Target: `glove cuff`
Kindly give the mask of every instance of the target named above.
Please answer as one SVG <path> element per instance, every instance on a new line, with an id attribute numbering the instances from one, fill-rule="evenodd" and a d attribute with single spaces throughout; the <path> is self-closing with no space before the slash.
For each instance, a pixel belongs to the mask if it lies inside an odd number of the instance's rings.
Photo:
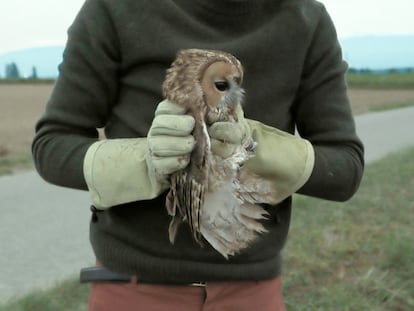
<path id="1" fill-rule="evenodd" d="M 294 193 L 302 187 L 310 177 L 313 170 L 315 159 L 314 150 L 312 144 L 307 140 L 269 126 L 267 126 L 257 121 L 246 119 L 250 127 L 253 139 L 257 144 L 256 152 L 255 156 L 245 163 L 245 167 L 254 172 L 261 177 L 271 182 L 274 186 L 277 196 L 273 204 L 280 202 Z"/>
<path id="2" fill-rule="evenodd" d="M 148 167 L 146 159 L 147 149 L 147 139 L 135 138 L 133 139 L 113 139 L 103 140 L 96 142 L 89 147 L 84 158 L 83 169 L 85 179 L 94 205 L 99 209 L 106 209 L 112 206 L 131 202 L 139 200 L 146 200 L 154 198 L 167 189 L 168 185 L 157 182 L 152 171 Z"/>

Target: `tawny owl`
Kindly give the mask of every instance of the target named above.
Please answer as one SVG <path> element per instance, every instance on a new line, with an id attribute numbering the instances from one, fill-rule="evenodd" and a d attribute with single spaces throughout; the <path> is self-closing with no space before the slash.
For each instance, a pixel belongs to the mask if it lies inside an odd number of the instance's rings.
<path id="1" fill-rule="evenodd" d="M 191 49 L 180 51 L 168 71 L 163 86 L 163 94 L 169 100 L 186 108 L 189 114 L 195 118 L 195 127 L 193 133 L 196 142 L 188 167 L 171 175 L 171 186 L 166 201 L 167 211 L 172 217 L 169 229 L 170 243 L 174 243 L 178 227 L 183 221 L 189 224 L 194 239 L 203 246 L 202 237 L 226 258 L 235 254 L 248 247 L 261 234 L 267 232 L 261 220 L 267 218 L 268 213 L 257 203 L 268 203 L 271 199 L 260 199 L 257 193 L 262 181 L 259 177 L 239 169 L 254 153 L 255 143 L 249 138 L 228 158 L 224 159 L 212 153 L 208 127 L 216 121 L 224 121 L 237 122 L 236 107 L 241 104 L 244 92 L 241 86 L 243 71 L 241 64 L 233 55 L 221 51 Z M 261 184 L 265 189 L 269 185 Z"/>

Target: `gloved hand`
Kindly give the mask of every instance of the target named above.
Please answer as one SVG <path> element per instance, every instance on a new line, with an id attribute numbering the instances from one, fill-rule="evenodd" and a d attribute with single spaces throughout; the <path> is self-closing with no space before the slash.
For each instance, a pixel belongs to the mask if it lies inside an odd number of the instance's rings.
<path id="1" fill-rule="evenodd" d="M 241 109 L 237 112 L 238 118 L 238 122 L 217 122 L 210 127 L 209 133 L 211 137 L 213 153 L 217 154 L 225 158 L 230 156 L 237 147 L 237 145 L 244 144 L 251 137 L 257 144 L 255 151 L 255 156 L 248 160 L 242 168 L 242 170 L 249 170 L 272 183 L 277 194 L 272 204 L 280 202 L 297 191 L 304 185 L 311 175 L 314 165 L 314 151 L 310 142 L 306 140 L 275 128 L 263 124 L 257 121 L 245 119 Z"/>
<path id="2" fill-rule="evenodd" d="M 186 112 L 184 108 L 173 103 L 167 100 L 163 100 L 158 106 L 155 112 L 155 117 L 148 133 L 147 139 L 148 145 L 147 164 L 149 168 L 153 173 L 158 182 L 164 184 L 168 184 L 168 176 L 178 170 L 185 168 L 188 164 L 190 160 L 190 156 L 195 144 L 194 138 L 191 134 L 194 128 L 195 122 L 193 117 L 185 114 Z"/>
<path id="3" fill-rule="evenodd" d="M 186 167 L 189 161 L 189 157 L 195 143 L 191 133 L 194 127 L 195 121 L 191 116 L 185 115 L 184 109 L 168 101 L 163 101 L 158 106 L 150 129 L 147 138 L 109 139 L 99 141 L 91 145 L 88 149 L 84 159 L 84 174 L 94 206 L 99 209 L 106 209 L 112 206 L 140 200 L 146 200 L 155 198 L 169 187 L 168 178 L 169 174 Z"/>
<path id="4" fill-rule="evenodd" d="M 211 142 L 211 149 L 213 153 L 220 156 L 225 159 L 232 155 L 240 145 L 248 145 L 248 142 L 252 139 L 249 125 L 244 117 L 244 113 L 240 105 L 236 105 L 236 114 L 239 122 L 216 122 L 211 125 L 208 130 L 210 136 Z"/>

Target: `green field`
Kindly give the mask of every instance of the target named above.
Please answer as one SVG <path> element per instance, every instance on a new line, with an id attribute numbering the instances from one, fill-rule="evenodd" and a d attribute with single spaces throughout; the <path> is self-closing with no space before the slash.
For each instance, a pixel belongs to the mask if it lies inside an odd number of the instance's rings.
<path id="1" fill-rule="evenodd" d="M 27 84 L 51 84 L 55 82 L 55 79 L 13 79 L 8 79 L 0 78 L 0 84 L 14 84 L 18 83 Z"/>
<path id="2" fill-rule="evenodd" d="M 405 311 L 414 310 L 414 221 L 414 160 L 414 148 L 390 156 L 378 162 L 368 165 L 359 191 L 350 202 L 336 203 L 300 196 L 295 196 L 291 230 L 284 254 L 283 288 L 285 300 L 289 311 L 328 310 L 336 311 L 349 310 L 392 310 Z M 75 278 L 65 282 L 50 291 L 37 292 L 16 301 L 0 306 L 0 311 L 78 311 L 87 310 L 88 285 L 81 285 Z"/>
<path id="3" fill-rule="evenodd" d="M 347 82 L 350 87 L 359 88 L 389 89 L 414 89 L 414 72 L 400 73 L 383 73 L 379 74 L 375 73 L 355 73 L 349 72 L 347 75 Z"/>

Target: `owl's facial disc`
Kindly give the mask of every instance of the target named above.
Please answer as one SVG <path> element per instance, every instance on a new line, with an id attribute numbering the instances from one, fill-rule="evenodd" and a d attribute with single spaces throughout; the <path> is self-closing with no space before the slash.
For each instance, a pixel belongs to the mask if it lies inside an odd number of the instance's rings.
<path id="1" fill-rule="evenodd" d="M 228 80 L 229 87 L 227 91 L 226 91 L 219 104 L 218 105 L 218 110 L 227 109 L 233 110 L 236 106 L 236 105 L 241 104 L 242 100 L 244 96 L 244 92 L 240 85 L 235 82 L 234 80 L 230 80 L 229 82 Z"/>
<path id="2" fill-rule="evenodd" d="M 235 87 L 239 87 L 240 82 L 241 80 L 240 73 L 236 67 L 232 64 L 223 61 L 219 61 L 210 65 L 205 71 L 201 79 L 201 87 L 203 91 L 206 103 L 210 111 L 216 110 L 220 108 L 218 106 L 223 104 L 225 98 L 230 91 Z"/>

